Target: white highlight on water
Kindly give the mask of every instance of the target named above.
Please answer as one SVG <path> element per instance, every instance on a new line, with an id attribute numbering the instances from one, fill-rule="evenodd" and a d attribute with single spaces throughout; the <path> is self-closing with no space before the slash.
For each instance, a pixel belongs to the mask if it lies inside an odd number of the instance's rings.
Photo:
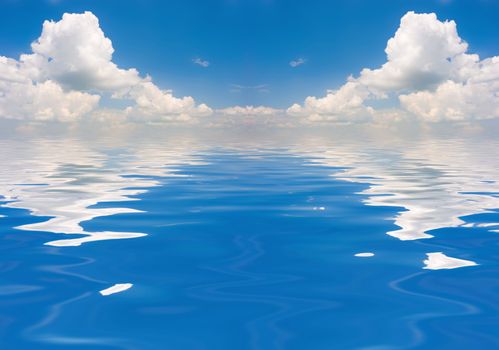
<path id="1" fill-rule="evenodd" d="M 100 291 L 99 293 L 104 296 L 109 296 L 109 295 L 117 293 L 122 292 L 131 288 L 134 285 L 131 283 L 125 283 L 121 284 L 116 284 L 111 287 L 108 288 Z"/>
<path id="2" fill-rule="evenodd" d="M 370 252 L 361 252 L 363 253 L 358 253 L 354 254 L 354 256 L 359 257 L 371 257 L 375 255 L 374 253 Z"/>
<path id="3" fill-rule="evenodd" d="M 468 225 L 461 218 L 471 215 L 490 212 L 499 207 L 499 197 L 492 195 L 499 190 L 499 159 L 497 150 L 499 145 L 498 141 L 468 142 L 463 139 L 446 140 L 430 139 L 421 142 L 415 141 L 400 143 L 390 141 L 372 144 L 370 148 L 365 145 L 352 143 L 336 143 L 334 147 L 314 144 L 298 146 L 296 152 L 313 158 L 313 163 L 321 166 L 342 167 L 343 171 L 336 171 L 331 175 L 337 179 L 366 184 L 370 186 L 360 192 L 366 205 L 399 207 L 404 208 L 391 218 L 398 228 L 386 234 L 401 240 L 429 239 L 433 237 L 430 231 L 442 228 L 461 227 L 492 227 L 492 232 L 499 231 L 493 227 L 499 223 L 491 222 Z"/>
<path id="4" fill-rule="evenodd" d="M 469 260 L 460 259 L 447 256 L 441 252 L 434 252 L 432 253 L 427 253 L 427 259 L 423 261 L 425 265 L 424 269 L 438 270 L 441 269 L 452 269 L 469 266 L 475 266 L 479 264 Z"/>
<path id="5" fill-rule="evenodd" d="M 140 147 L 123 154 L 108 154 L 105 147 L 99 151 L 77 140 L 41 140 L 28 143 L 5 140 L 0 142 L 1 148 L 12 150 L 2 155 L 0 166 L 0 197 L 4 207 L 29 210 L 32 216 L 48 217 L 45 221 L 21 225 L 15 228 L 20 230 L 50 232 L 61 235 L 44 244 L 59 247 L 78 246 L 85 243 L 104 240 L 136 238 L 146 236 L 146 233 L 122 231 L 103 231 L 95 232 L 87 231 L 82 224 L 97 218 L 121 214 L 131 214 L 143 212 L 119 203 L 139 200 L 136 196 L 161 183 L 155 177 L 182 176 L 175 173 L 174 167 L 180 164 L 197 164 L 196 159 L 188 156 L 188 150 L 172 148 L 166 150 L 157 145 Z M 100 203 L 113 203 L 112 207 L 96 207 Z"/>

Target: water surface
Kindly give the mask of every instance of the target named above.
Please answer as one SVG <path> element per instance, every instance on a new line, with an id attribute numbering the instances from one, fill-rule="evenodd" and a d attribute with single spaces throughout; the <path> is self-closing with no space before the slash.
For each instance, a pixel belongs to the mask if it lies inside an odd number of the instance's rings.
<path id="1" fill-rule="evenodd" d="M 153 142 L 130 145 L 96 144 L 71 139 L 57 140 L 38 139 L 27 142 L 3 140 L 0 162 L 0 273 L 0 345 L 3 350 L 66 349 L 488 349 L 499 348 L 498 315 L 499 275 L 499 145 L 494 141 L 433 140 L 408 142 L 402 147 L 371 143 L 304 143 L 251 147 L 235 144 L 217 147 L 197 142 Z"/>

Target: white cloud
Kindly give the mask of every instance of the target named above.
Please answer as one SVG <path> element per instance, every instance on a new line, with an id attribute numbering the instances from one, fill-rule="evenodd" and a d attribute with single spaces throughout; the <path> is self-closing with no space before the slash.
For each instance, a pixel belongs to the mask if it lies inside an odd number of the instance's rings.
<path id="1" fill-rule="evenodd" d="M 121 69 L 111 60 L 114 50 L 110 39 L 106 38 L 99 25 L 98 18 L 89 11 L 82 14 L 64 14 L 61 20 L 57 22 L 51 21 L 44 22 L 41 36 L 31 45 L 33 54 L 21 56 L 21 60 L 27 67 L 32 67 L 35 74 L 32 78 L 39 80 L 50 78 L 57 81 L 68 89 L 82 90 L 114 91 L 132 86 L 142 81 L 136 69 Z"/>
<path id="2" fill-rule="evenodd" d="M 490 119 L 499 117 L 499 107 L 497 91 L 492 91 L 486 83 L 479 84 L 465 83 L 457 83 L 450 80 L 438 86 L 435 92 L 427 91 L 421 91 L 405 95 L 399 96 L 400 101 L 403 108 L 424 120 L 435 122 L 446 120 L 459 121 L 463 121 L 473 119 Z"/>
<path id="3" fill-rule="evenodd" d="M 192 62 L 202 67 L 207 68 L 210 64 L 210 62 L 206 60 L 204 60 L 200 58 L 196 58 L 192 60 Z"/>
<path id="4" fill-rule="evenodd" d="M 127 96 L 135 100 L 136 104 L 126 109 L 126 113 L 133 119 L 143 119 L 159 121 L 192 121 L 192 117 L 200 117 L 209 115 L 213 112 L 206 104 L 196 105 L 194 99 L 191 97 L 175 98 L 170 90 L 163 91 L 151 82 L 143 82 L 133 87 L 128 93 Z"/>
<path id="5" fill-rule="evenodd" d="M 41 35 L 32 45 L 32 53 L 21 55 L 19 60 L 0 56 L 0 117 L 22 119 L 74 121 L 86 116 L 102 120 L 107 115 L 115 117 L 120 111 L 99 108 L 98 104 L 101 96 L 107 95 L 113 98 L 128 100 L 135 103 L 121 112 L 135 120 L 192 121 L 194 117 L 210 114 L 212 109 L 203 104 L 197 105 L 192 97 L 175 98 L 171 91 L 162 90 L 152 83 L 150 77 L 141 77 L 135 68 L 127 69 L 120 68 L 111 60 L 114 50 L 110 39 L 105 36 L 99 25 L 98 18 L 90 12 L 79 14 L 64 14 L 60 21 L 45 21 Z"/>
<path id="6" fill-rule="evenodd" d="M 385 51 L 387 55 L 387 62 L 377 69 L 363 69 L 358 78 L 350 77 L 347 83 L 335 91 L 329 91 L 324 98 L 308 97 L 303 105 L 295 104 L 288 109 L 289 114 L 305 117 L 309 121 L 364 121 L 372 119 L 380 122 L 384 118 L 391 121 L 399 119 L 416 118 L 425 121 L 434 122 L 446 120 L 469 120 L 499 118 L 499 57 L 494 57 L 480 61 L 479 55 L 466 53 L 469 45 L 458 36 L 455 21 L 439 21 L 435 14 L 419 14 L 409 12 L 401 18 L 400 26 L 393 37 L 388 42 Z M 397 96 L 401 105 L 383 109 L 376 109 L 369 106 L 367 102 L 378 99 L 384 99 Z"/>
<path id="7" fill-rule="evenodd" d="M 2 84 L 13 83 L 26 83 L 30 81 L 28 77 L 20 71 L 20 67 L 18 62 L 16 60 L 12 59 L 2 56 L 0 56 L 0 81 Z"/>
<path id="8" fill-rule="evenodd" d="M 79 119 L 93 110 L 98 104 L 101 96 L 93 95 L 77 91 L 64 92 L 60 85 L 50 80 L 48 80 L 42 83 L 12 84 L 9 88 L 4 90 L 0 83 L 0 115 L 15 119 L 25 119 L 30 115 L 30 119 L 38 121 L 60 121 L 64 122 L 73 121 Z"/>
<path id="9" fill-rule="evenodd" d="M 39 121 L 73 121 L 79 119 L 90 112 L 95 109 L 99 102 L 100 96 L 78 91 L 73 91 L 65 92 L 59 84 L 51 80 L 46 80 L 42 82 L 35 82 L 30 79 L 20 63 L 15 60 L 0 56 L 0 117 L 15 119 L 29 119 Z"/>
<path id="10" fill-rule="evenodd" d="M 217 110 L 220 114 L 231 116 L 266 116 L 275 115 L 283 112 L 283 110 L 270 107 L 262 106 L 235 106 Z"/>
<path id="11" fill-rule="evenodd" d="M 369 93 L 364 86 L 356 82 L 348 82 L 339 89 L 335 91 L 328 91 L 326 96 L 322 98 L 311 97 L 307 97 L 303 106 L 296 104 L 292 105 L 287 111 L 291 116 L 305 116 L 308 121 L 313 122 L 336 122 L 365 121 L 370 120 L 372 116 L 372 108 L 364 106 L 363 103 Z"/>
<path id="12" fill-rule="evenodd" d="M 402 17 L 400 25 L 393 38 L 389 39 L 385 51 L 387 55 L 387 62 L 378 69 L 363 69 L 358 80 L 371 89 L 383 92 L 405 90 L 421 90 L 431 88 L 449 79 L 462 80 L 467 78 L 474 73 L 474 69 L 479 59 L 478 55 L 471 55 L 466 53 L 468 46 L 457 34 L 455 21 L 440 22 L 434 13 L 428 14 L 417 14 L 413 12 L 409 12 Z"/>
<path id="13" fill-rule="evenodd" d="M 306 60 L 302 58 L 298 58 L 298 59 L 290 61 L 289 64 L 292 68 L 295 68 L 299 66 L 304 64 L 306 61 Z"/>

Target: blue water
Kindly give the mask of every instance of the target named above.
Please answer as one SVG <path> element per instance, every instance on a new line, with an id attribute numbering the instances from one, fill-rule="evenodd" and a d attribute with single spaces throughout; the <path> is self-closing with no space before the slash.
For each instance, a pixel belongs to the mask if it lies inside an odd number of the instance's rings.
<path id="1" fill-rule="evenodd" d="M 74 140 L 41 140 L 29 142 L 3 141 L 0 174 L 0 350 L 62 349 L 410 349 L 499 349 L 499 171 L 496 142 L 415 142 L 406 147 L 366 144 L 293 145 L 256 147 L 158 143 L 128 145 L 92 144 Z M 129 284 L 130 288 L 107 295 L 99 293 L 117 284 Z M 458 260 L 428 261 L 430 253 Z"/>

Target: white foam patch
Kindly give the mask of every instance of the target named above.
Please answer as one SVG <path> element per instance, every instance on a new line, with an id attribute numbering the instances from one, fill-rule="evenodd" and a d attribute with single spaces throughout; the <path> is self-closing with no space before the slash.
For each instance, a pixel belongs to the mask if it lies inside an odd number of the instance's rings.
<path id="1" fill-rule="evenodd" d="M 109 296 L 109 295 L 117 293 L 122 292 L 129 289 L 134 285 L 130 283 L 125 283 L 123 284 L 116 284 L 111 287 L 108 288 L 100 291 L 99 293 L 104 296 Z"/>
<path id="2" fill-rule="evenodd" d="M 423 261 L 425 265 L 424 269 L 438 270 L 441 269 L 452 269 L 469 266 L 474 266 L 479 265 L 473 261 L 449 257 L 441 252 L 434 252 L 432 253 L 427 253 L 427 259 Z"/>
<path id="3" fill-rule="evenodd" d="M 364 252 L 360 253 L 354 254 L 354 256 L 359 257 L 371 257 L 375 255 L 374 253 L 370 252 Z"/>

